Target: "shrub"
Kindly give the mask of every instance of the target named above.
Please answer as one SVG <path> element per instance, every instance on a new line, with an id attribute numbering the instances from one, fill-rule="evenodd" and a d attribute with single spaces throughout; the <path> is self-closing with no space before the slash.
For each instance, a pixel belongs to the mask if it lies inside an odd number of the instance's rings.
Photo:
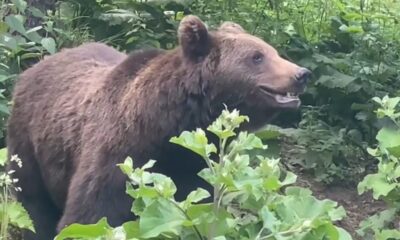
<path id="1" fill-rule="evenodd" d="M 214 197 L 209 202 L 210 193 L 200 188 L 191 192 L 183 202 L 177 202 L 174 198 L 176 187 L 172 180 L 166 176 L 148 171 L 157 162 L 152 160 L 140 168 L 133 168 L 134 162 L 129 158 L 118 167 L 131 179 L 127 185 L 127 192 L 134 200 L 132 211 L 140 218 L 116 228 L 109 227 L 105 218 L 101 219 L 98 223 L 90 225 L 73 224 L 63 229 L 56 238 L 58 240 L 70 238 L 79 239 L 109 238 L 128 239 L 145 239 L 152 238 L 175 239 L 300 239 L 306 240 L 329 239 L 351 239 L 350 234 L 332 223 L 345 217 L 345 211 L 334 202 L 329 200 L 316 200 L 309 189 L 291 186 L 296 180 L 294 173 L 281 171 L 278 160 L 250 154 L 253 150 L 267 148 L 256 135 L 246 132 L 235 133 L 242 122 L 250 120 L 235 110 L 231 112 L 224 110 L 219 118 L 206 129 L 219 138 L 219 150 L 213 143 L 209 143 L 205 133 L 201 128 L 191 132 L 184 131 L 179 137 L 173 137 L 170 141 L 201 155 L 208 167 L 202 170 L 199 175 L 214 187 Z M 211 154 L 216 154 L 219 161 L 212 161 Z"/>

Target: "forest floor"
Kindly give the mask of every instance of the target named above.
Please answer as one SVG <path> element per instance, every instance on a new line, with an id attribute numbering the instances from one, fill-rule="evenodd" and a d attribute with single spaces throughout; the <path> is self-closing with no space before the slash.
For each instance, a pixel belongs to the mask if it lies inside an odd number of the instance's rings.
<path id="1" fill-rule="evenodd" d="M 347 216 L 341 221 L 337 222 L 337 225 L 347 230 L 352 236 L 354 240 L 366 240 L 356 233 L 356 232 L 361 222 L 376 213 L 385 209 L 385 203 L 381 201 L 375 201 L 370 193 L 366 193 L 362 195 L 358 195 L 357 189 L 357 185 L 345 184 L 341 185 L 337 184 L 328 185 L 315 181 L 310 175 L 299 172 L 295 172 L 298 176 L 297 184 L 302 187 L 306 187 L 313 191 L 313 195 L 320 200 L 325 199 L 329 199 L 337 202 L 341 206 L 345 208 Z"/>

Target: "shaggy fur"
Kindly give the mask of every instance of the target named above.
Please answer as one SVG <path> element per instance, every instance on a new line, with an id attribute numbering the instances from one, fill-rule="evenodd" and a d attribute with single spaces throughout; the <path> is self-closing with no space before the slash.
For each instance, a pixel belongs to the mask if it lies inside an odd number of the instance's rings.
<path id="1" fill-rule="evenodd" d="M 18 154 L 23 162 L 22 170 L 12 165 L 23 191 L 16 195 L 26 208 L 34 221 L 37 234 L 26 232 L 24 239 L 51 240 L 60 229 L 72 223 L 93 223 L 106 216 L 111 225 L 118 225 L 135 217 L 130 212 L 132 201 L 125 193 L 126 178 L 116 165 L 129 156 L 133 157 L 136 167 L 141 166 L 151 158 L 159 161 L 152 170 L 166 174 L 174 180 L 178 187 L 177 199 L 181 199 L 197 187 L 210 188 L 207 184 L 195 175 L 206 165 L 190 152 L 169 143 L 169 139 L 183 131 L 206 126 L 219 114 L 225 103 L 231 108 L 236 107 L 250 116 L 252 129 L 261 126 L 279 109 L 288 107 L 277 103 L 258 89 L 258 84 L 267 84 L 268 88 L 277 92 L 296 91 L 304 87 L 296 82 L 300 67 L 279 57 L 273 48 L 261 40 L 244 32 L 240 26 L 232 23 L 225 23 L 216 31 L 210 32 L 196 16 L 189 16 L 182 20 L 179 30 L 180 46 L 172 51 L 154 50 L 142 50 L 128 56 L 102 44 L 92 43 L 69 49 L 48 57 L 23 73 L 16 85 L 13 96 L 14 104 L 8 127 L 8 146 L 10 155 Z M 255 66 L 251 60 L 256 51 L 265 55 L 265 63 Z"/>

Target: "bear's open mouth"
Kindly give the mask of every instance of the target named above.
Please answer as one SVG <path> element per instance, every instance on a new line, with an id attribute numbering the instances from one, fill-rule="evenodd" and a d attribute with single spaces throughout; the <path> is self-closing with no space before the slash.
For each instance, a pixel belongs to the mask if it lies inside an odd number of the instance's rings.
<path id="1" fill-rule="evenodd" d="M 280 104 L 290 104 L 292 103 L 297 105 L 300 102 L 299 95 L 301 93 L 297 92 L 288 92 L 284 93 L 282 92 L 278 92 L 264 85 L 261 85 L 259 86 L 262 91 L 263 92 L 273 97 L 276 102 Z"/>

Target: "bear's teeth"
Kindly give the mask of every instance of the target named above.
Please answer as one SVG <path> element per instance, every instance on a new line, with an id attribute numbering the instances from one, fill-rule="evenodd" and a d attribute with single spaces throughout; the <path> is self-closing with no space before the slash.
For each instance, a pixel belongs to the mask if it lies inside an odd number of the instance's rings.
<path id="1" fill-rule="evenodd" d="M 295 93 L 287 92 L 286 95 L 286 97 L 296 97 L 296 94 Z"/>

